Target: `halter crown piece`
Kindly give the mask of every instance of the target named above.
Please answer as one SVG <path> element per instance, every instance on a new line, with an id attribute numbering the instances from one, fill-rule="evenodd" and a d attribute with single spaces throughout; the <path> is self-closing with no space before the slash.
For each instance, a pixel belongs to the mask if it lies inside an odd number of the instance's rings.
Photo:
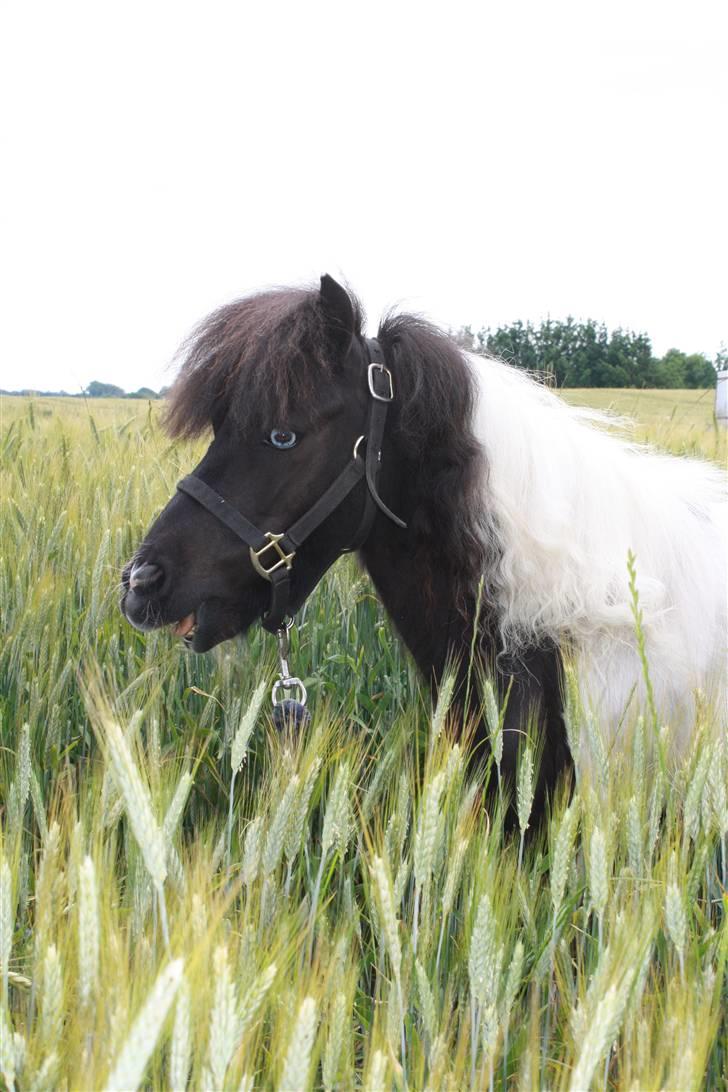
<path id="1" fill-rule="evenodd" d="M 375 339 L 364 339 L 368 359 L 367 376 L 370 404 L 367 433 L 355 441 L 351 460 L 318 500 L 284 532 L 261 531 L 218 493 L 195 475 L 190 475 L 178 482 L 177 489 L 191 497 L 230 529 L 248 546 L 252 564 L 256 572 L 272 585 L 270 607 L 260 620 L 264 628 L 277 635 L 280 671 L 272 692 L 275 723 L 281 728 L 286 721 L 300 727 L 310 717 L 305 707 L 307 693 L 301 681 L 290 675 L 287 659 L 289 650 L 288 635 L 293 620 L 288 615 L 291 575 L 297 551 L 306 540 L 339 506 L 364 477 L 367 487 L 363 513 L 358 530 L 348 551 L 359 549 L 367 539 L 373 523 L 377 508 L 399 527 L 405 528 L 406 524 L 388 508 L 379 495 L 377 486 L 381 463 L 381 451 L 388 408 L 394 397 L 393 375 L 386 365 L 380 343 Z M 292 692 L 298 693 L 297 700 L 280 695 Z M 365 457 L 359 453 L 362 443 L 366 444 Z"/>

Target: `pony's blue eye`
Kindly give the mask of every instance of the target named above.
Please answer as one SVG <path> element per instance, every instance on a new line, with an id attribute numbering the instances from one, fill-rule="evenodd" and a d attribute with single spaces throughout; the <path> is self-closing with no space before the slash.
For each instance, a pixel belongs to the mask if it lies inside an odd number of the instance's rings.
<path id="1" fill-rule="evenodd" d="M 273 446 L 279 449 L 288 449 L 294 447 L 297 440 L 296 433 L 288 429 L 276 428 L 271 431 L 269 436 L 270 442 Z"/>

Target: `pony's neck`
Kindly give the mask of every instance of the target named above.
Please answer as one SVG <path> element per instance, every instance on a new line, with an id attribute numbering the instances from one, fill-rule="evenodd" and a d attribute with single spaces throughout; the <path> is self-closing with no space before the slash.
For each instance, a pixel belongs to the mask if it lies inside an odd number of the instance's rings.
<path id="1" fill-rule="evenodd" d="M 493 680 L 498 698 L 504 707 L 502 774 L 514 786 L 520 745 L 530 723 L 534 731 L 543 734 L 544 749 L 535 787 L 534 814 L 540 814 L 559 773 L 570 764 L 560 697 L 560 662 L 557 648 L 549 643 L 522 648 L 515 657 L 504 652 L 498 616 L 485 587 L 480 598 L 477 588 L 464 589 L 455 565 L 450 565 L 436 521 L 428 519 L 429 533 L 423 535 L 417 504 L 427 505 L 426 498 L 411 496 L 409 510 L 402 495 L 397 509 L 407 521 L 409 530 L 402 532 L 380 514 L 359 555 L 387 612 L 430 687 L 435 689 L 451 663 L 455 671 L 454 707 L 459 707 L 462 726 L 475 714 L 469 759 L 477 765 L 488 751 L 487 728 L 480 715 L 479 682 L 482 668 Z M 412 529 L 420 522 L 418 534 Z"/>
<path id="2" fill-rule="evenodd" d="M 414 552 L 412 541 L 380 526 L 360 554 L 387 612 L 433 691 L 451 663 L 455 671 L 454 707 L 460 708 L 460 725 L 471 722 L 469 761 L 477 767 L 489 750 L 487 727 L 480 713 L 480 668 L 490 674 L 504 711 L 502 773 L 511 790 L 515 784 L 519 750 L 528 727 L 543 739 L 543 752 L 537 776 L 533 808 L 534 817 L 543 813 L 549 791 L 553 788 L 560 772 L 571 765 L 562 713 L 559 654 L 554 646 L 523 648 L 516 659 L 503 655 L 498 625 L 488 602 L 478 604 L 476 595 L 467 596 L 464 604 L 455 579 L 441 565 L 423 566 L 422 545 Z M 473 653 L 478 663 L 470 666 Z M 477 624 L 477 640 L 472 639 Z"/>
<path id="3" fill-rule="evenodd" d="M 412 338 L 405 330 L 397 347 L 390 346 L 388 360 L 396 377 L 399 400 L 390 409 L 384 437 L 379 487 L 383 500 L 407 525 L 403 530 L 379 512 L 360 555 L 383 604 L 428 683 L 437 684 L 450 660 L 468 661 L 472 641 L 478 585 L 486 568 L 487 536 L 482 533 L 484 463 L 481 447 L 472 431 L 475 383 L 457 347 L 433 335 L 431 344 L 418 345 L 419 328 L 415 322 Z"/>
<path id="4" fill-rule="evenodd" d="M 371 578 L 385 609 L 425 678 L 432 686 L 440 680 L 449 659 L 466 659 L 472 639 L 476 600 L 474 595 L 464 604 L 454 575 L 445 566 L 436 564 L 436 549 L 428 550 L 428 542 L 391 527 L 385 517 L 378 517 L 373 533 L 361 551 L 361 559 Z"/>

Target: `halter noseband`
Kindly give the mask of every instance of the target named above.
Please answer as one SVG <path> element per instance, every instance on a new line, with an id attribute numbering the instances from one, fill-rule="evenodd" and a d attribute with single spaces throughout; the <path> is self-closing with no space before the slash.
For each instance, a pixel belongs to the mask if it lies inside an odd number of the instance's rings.
<path id="1" fill-rule="evenodd" d="M 177 489 L 191 497 L 235 533 L 249 548 L 251 561 L 256 572 L 271 585 L 271 600 L 269 610 L 262 616 L 261 623 L 269 632 L 280 632 L 288 616 L 291 573 L 297 550 L 308 538 L 339 506 L 359 482 L 365 477 L 367 488 L 364 509 L 358 530 L 348 551 L 360 548 L 369 535 L 377 507 L 400 528 L 407 525 L 389 509 L 378 494 L 377 485 L 381 462 L 381 450 L 388 407 L 394 396 L 392 374 L 386 366 L 381 348 L 376 339 L 365 339 L 368 360 L 367 381 L 371 398 L 367 433 L 356 440 L 350 462 L 316 502 L 284 532 L 261 531 L 217 492 L 196 476 L 190 475 L 178 482 Z M 364 459 L 358 452 L 363 441 L 367 443 Z"/>

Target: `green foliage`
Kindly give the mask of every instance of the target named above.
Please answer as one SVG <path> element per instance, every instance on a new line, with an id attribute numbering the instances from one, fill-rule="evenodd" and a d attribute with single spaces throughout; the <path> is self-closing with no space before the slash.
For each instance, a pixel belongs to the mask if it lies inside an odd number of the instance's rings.
<path id="1" fill-rule="evenodd" d="M 715 386 L 717 362 L 715 367 L 703 354 L 686 354 L 672 348 L 661 358 L 654 358 L 649 336 L 618 328 L 610 334 L 604 325 L 591 320 L 579 323 L 570 317 L 561 322 L 548 319 L 537 326 L 520 320 L 493 330 L 483 327 L 474 335 L 470 327 L 463 327 L 455 337 L 464 348 L 494 355 L 513 365 L 548 376 L 551 382 L 560 387 L 633 388 L 707 388 Z"/>
<path id="2" fill-rule="evenodd" d="M 158 397 L 157 392 L 147 387 L 142 387 L 135 391 L 125 396 L 130 399 L 155 399 Z"/>
<path id="3" fill-rule="evenodd" d="M 310 691 L 314 722 L 300 738 L 278 737 L 265 710 L 256 716 L 260 681 L 271 678 L 273 650 L 262 632 L 194 659 L 167 632 L 139 635 L 122 621 L 117 606 L 119 568 L 200 449 L 167 444 L 148 409 L 122 402 L 81 403 L 14 400 L 2 430 L 0 581 L 4 634 L 0 662 L 0 1084 L 12 1088 L 405 1088 L 654 1088 L 726 1086 L 726 871 L 728 754 L 713 710 L 700 707 L 694 748 L 663 772 L 652 749 L 652 717 L 623 725 L 624 744 L 594 784 L 584 775 L 569 801 L 565 785 L 543 830 L 531 830 L 519 861 L 520 838 L 504 831 L 501 802 L 486 811 L 458 744 L 446 693 L 435 716 L 372 593 L 350 559 L 336 567 L 307 606 L 294 633 L 292 659 Z M 599 727 L 575 705 L 569 731 L 594 733 Z M 496 734 L 500 713 L 494 705 L 488 719 Z"/>
<path id="4" fill-rule="evenodd" d="M 89 383 L 84 393 L 88 397 L 92 398 L 107 397 L 124 397 L 125 393 L 123 389 L 115 385 L 94 380 Z"/>
<path id="5" fill-rule="evenodd" d="M 666 387 L 695 389 L 710 387 L 715 384 L 716 370 L 707 358 L 701 354 L 686 354 L 672 347 L 658 364 L 665 383 L 659 384 Z"/>

